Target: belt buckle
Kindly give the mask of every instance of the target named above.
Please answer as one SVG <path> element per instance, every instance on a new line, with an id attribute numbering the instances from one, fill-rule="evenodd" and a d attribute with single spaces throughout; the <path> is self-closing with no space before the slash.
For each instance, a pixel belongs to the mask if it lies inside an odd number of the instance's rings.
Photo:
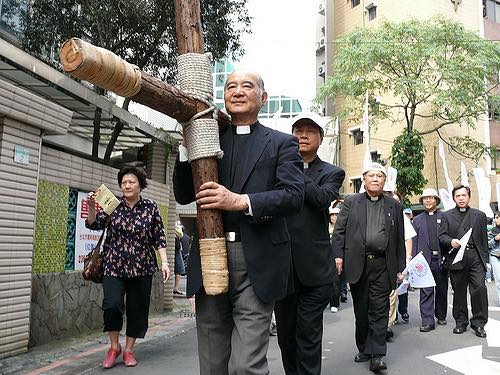
<path id="1" fill-rule="evenodd" d="M 231 242 L 235 242 L 236 240 L 236 232 L 226 232 L 225 235 L 226 241 Z"/>
<path id="2" fill-rule="evenodd" d="M 366 256 L 368 260 L 371 260 L 375 259 L 375 255 L 371 254 L 369 254 Z"/>
<path id="3" fill-rule="evenodd" d="M 438 256 L 439 255 L 438 251 L 432 251 L 432 255 L 434 256 Z"/>

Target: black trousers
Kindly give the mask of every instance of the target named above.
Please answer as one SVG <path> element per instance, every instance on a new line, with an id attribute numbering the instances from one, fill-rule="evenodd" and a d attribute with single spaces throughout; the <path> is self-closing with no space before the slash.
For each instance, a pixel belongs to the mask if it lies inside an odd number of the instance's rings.
<path id="1" fill-rule="evenodd" d="M 431 258 L 430 266 L 436 285 L 435 287 L 421 288 L 420 291 L 420 310 L 422 321 L 422 325 L 426 325 L 435 326 L 435 317 L 439 320 L 445 320 L 447 315 L 448 277 L 448 271 L 440 266 L 440 260 L 436 255 Z"/>
<path id="2" fill-rule="evenodd" d="M 357 347 L 359 352 L 374 355 L 385 355 L 387 347 L 386 342 L 386 332 L 388 324 L 389 306 L 389 297 L 391 290 L 388 273 L 385 262 L 385 258 L 370 259 L 366 258 L 363 272 L 358 282 L 351 285 L 351 292 L 355 317 L 355 338 Z"/>
<path id="3" fill-rule="evenodd" d="M 347 284 L 344 272 L 339 275 L 334 267 L 334 278 L 332 291 L 330 299 L 330 307 L 340 307 L 340 298 L 343 296 L 347 297 Z"/>
<path id="4" fill-rule="evenodd" d="M 332 285 L 309 287 L 303 286 L 295 277 L 295 291 L 296 292 L 275 303 L 275 313 L 278 337 L 278 342 L 281 352 L 283 367 L 287 375 L 321 374 L 322 350 L 323 320 L 323 313 L 329 301 L 332 291 Z"/>
<path id="5" fill-rule="evenodd" d="M 149 310 L 152 281 L 152 276 L 143 276 L 131 278 L 121 278 L 109 276 L 103 276 L 103 288 L 104 296 L 102 305 L 104 322 L 104 331 L 121 331 L 123 324 L 123 315 L 126 311 L 127 321 L 126 336 L 137 338 L 144 338 L 148 327 Z M 126 302 L 123 301 L 126 294 Z"/>
<path id="6" fill-rule="evenodd" d="M 477 249 L 466 249 L 464 255 L 462 262 L 465 267 L 461 270 L 450 270 L 450 279 L 454 293 L 453 300 L 453 307 L 452 311 L 457 327 L 465 327 L 469 324 L 467 304 L 467 286 L 469 290 L 472 312 L 472 317 L 470 320 L 470 325 L 478 327 L 484 327 L 488 319 L 488 300 L 485 279 L 486 271 L 479 255 Z"/>

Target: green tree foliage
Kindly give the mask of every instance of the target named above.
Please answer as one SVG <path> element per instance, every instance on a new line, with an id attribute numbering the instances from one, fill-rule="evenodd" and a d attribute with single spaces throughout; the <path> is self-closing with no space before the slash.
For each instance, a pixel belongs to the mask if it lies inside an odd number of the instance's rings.
<path id="1" fill-rule="evenodd" d="M 328 77 L 317 98 L 318 102 L 339 96 L 345 98 L 338 109 L 339 115 L 349 121 L 359 121 L 362 113 L 365 91 L 372 97 L 381 98 L 377 111 L 371 111 L 370 118 L 372 124 L 381 119 L 387 119 L 395 123 L 405 125 L 407 136 L 412 135 L 409 139 L 414 140 L 413 133 L 423 135 L 439 131 L 443 126 L 466 126 L 474 129 L 479 117 L 486 113 L 487 104 L 492 92 L 498 85 L 498 73 L 500 69 L 500 47 L 498 43 L 482 39 L 475 33 L 467 30 L 458 22 L 438 17 L 426 21 L 414 20 L 398 23 L 386 22 L 376 28 L 359 28 L 343 36 L 337 41 L 333 75 Z M 457 152 L 464 157 L 477 158 L 483 154 L 467 148 L 473 144 L 462 139 L 445 140 Z M 419 169 L 410 157 L 406 166 L 399 164 L 398 179 L 405 180 L 405 173 L 412 173 L 412 166 Z M 432 119 L 433 128 L 420 128 L 418 119 Z M 397 147 L 408 147 L 404 135 Z M 422 186 L 418 179 L 412 182 L 418 186 Z M 399 151 L 393 149 L 393 155 L 400 155 Z M 413 158 L 416 153 L 409 153 Z M 418 189 L 410 192 L 418 193 Z"/>
<path id="2" fill-rule="evenodd" d="M 31 0 L 23 18 L 24 34 L 22 41 L 25 48 L 43 58 L 54 48 L 58 49 L 65 40 L 74 37 L 79 37 L 93 44 L 111 51 L 155 77 L 171 82 L 175 81 L 177 49 L 176 39 L 174 1 L 170 0 Z M 250 20 L 246 7 L 247 0 L 201 0 L 201 12 L 206 48 L 217 59 L 230 56 L 236 59 L 243 53 L 241 38 L 245 32 L 249 32 Z"/>
<path id="3" fill-rule="evenodd" d="M 31 0 L 23 13 L 22 21 L 23 27 L 22 43 L 25 49 L 52 64 L 62 43 L 72 37 L 78 37 L 98 46 L 109 50 L 153 76 L 171 83 L 175 82 L 178 54 L 174 0 Z M 244 34 L 250 31 L 250 19 L 246 6 L 247 0 L 200 0 L 202 25 L 206 50 L 212 52 L 215 59 L 230 57 L 237 60 L 243 53 L 241 39 Z M 97 161 L 100 133 L 100 108 L 95 110 L 92 158 Z M 112 137 L 105 154 L 105 163 L 109 160 L 116 138 L 123 127 L 120 121 L 115 127 Z M 125 99 L 123 108 L 128 109 L 130 99 Z M 96 87 L 95 92 L 102 94 L 102 89 Z"/>
<path id="4" fill-rule="evenodd" d="M 409 204 L 408 196 L 420 193 L 425 186 L 427 181 L 423 175 L 424 161 L 424 155 L 425 149 L 422 140 L 422 136 L 415 132 L 409 133 L 406 128 L 402 134 L 394 139 L 391 156 L 392 166 L 397 169 L 398 173 L 397 184 L 397 191 L 401 193 L 405 204 Z"/>

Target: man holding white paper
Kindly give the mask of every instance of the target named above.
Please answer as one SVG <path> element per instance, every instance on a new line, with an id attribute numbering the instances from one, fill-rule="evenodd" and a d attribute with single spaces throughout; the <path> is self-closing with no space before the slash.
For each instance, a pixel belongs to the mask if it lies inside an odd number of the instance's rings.
<path id="1" fill-rule="evenodd" d="M 467 288 L 468 286 L 472 308 L 472 316 L 470 324 L 476 335 L 483 338 L 487 336 L 484 327 L 488 319 L 488 308 L 487 291 L 485 283 L 486 265 L 488 258 L 487 223 L 486 215 L 482 212 L 469 206 L 471 192 L 469 186 L 459 185 L 453 189 L 452 195 L 457 207 L 443 213 L 442 224 L 439 228 L 439 238 L 442 248 L 449 249 L 446 255 L 446 266 L 450 273 L 450 278 L 454 292 L 453 303 L 453 316 L 456 322 L 456 326 L 452 331 L 457 334 L 464 333 L 469 323 L 467 304 Z M 467 241 L 468 230 L 472 230 Z M 460 260 L 460 255 L 464 256 Z"/>

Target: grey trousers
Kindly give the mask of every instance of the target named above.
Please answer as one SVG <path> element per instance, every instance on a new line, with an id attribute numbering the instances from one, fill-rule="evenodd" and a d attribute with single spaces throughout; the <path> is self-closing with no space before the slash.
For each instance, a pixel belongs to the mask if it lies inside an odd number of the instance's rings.
<path id="1" fill-rule="evenodd" d="M 274 303 L 264 303 L 255 294 L 247 273 L 246 264 L 241 243 L 227 243 L 228 255 L 229 283 L 229 293 L 215 296 L 208 296 L 202 290 L 195 295 L 199 363 L 201 375 L 266 375 L 270 373 L 267 361 L 267 353 L 269 341 L 269 329 Z"/>

